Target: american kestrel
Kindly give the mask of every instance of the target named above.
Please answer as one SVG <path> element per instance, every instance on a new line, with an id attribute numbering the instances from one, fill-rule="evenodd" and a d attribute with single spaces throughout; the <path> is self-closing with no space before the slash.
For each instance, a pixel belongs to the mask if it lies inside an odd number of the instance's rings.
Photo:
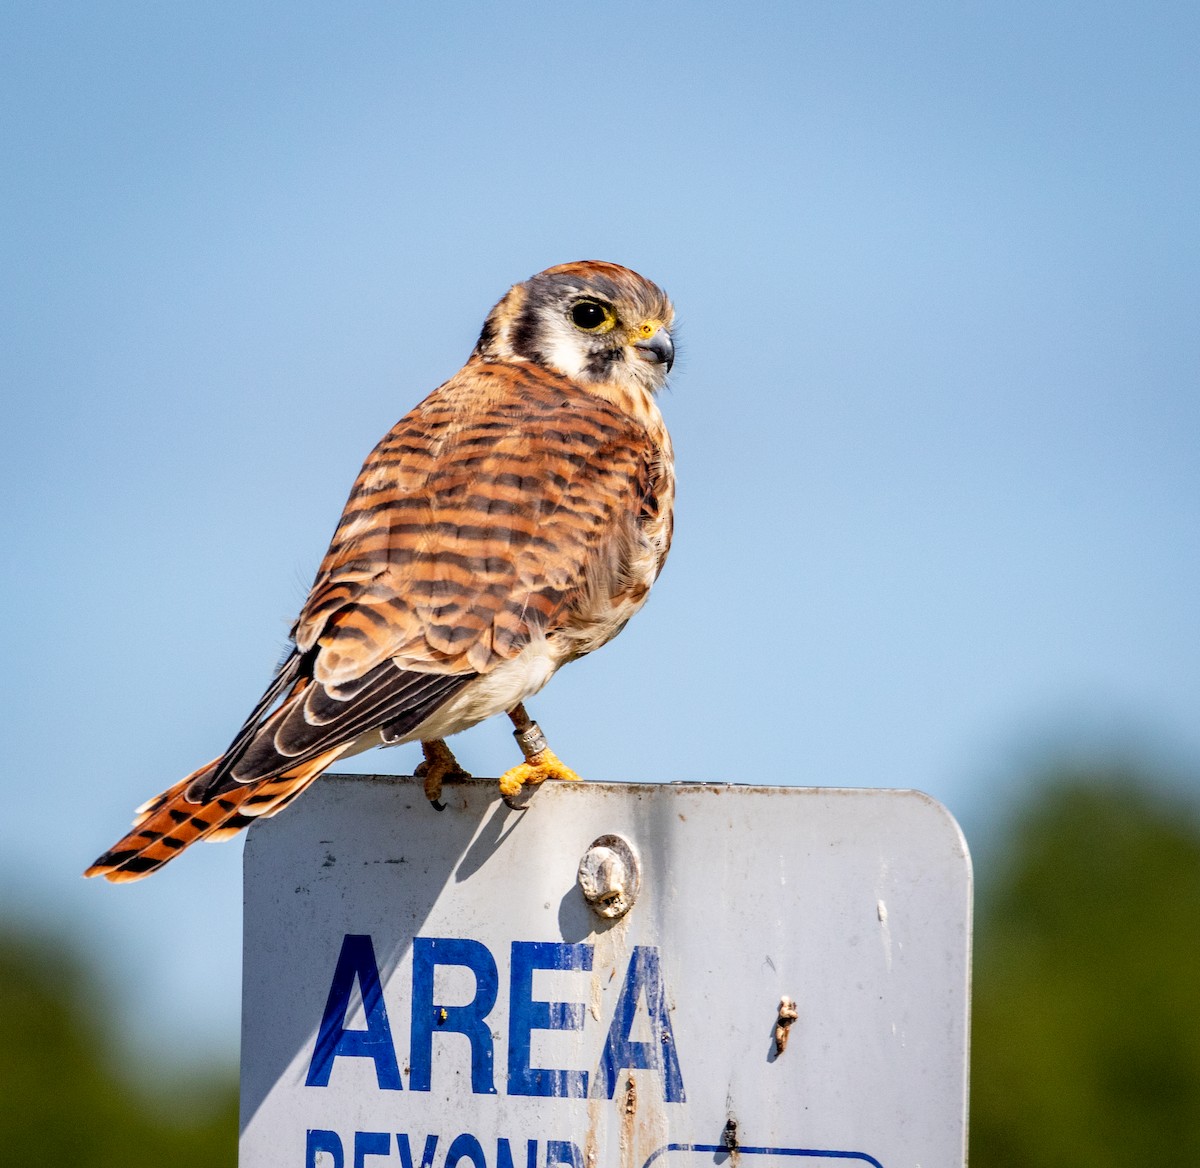
<path id="1" fill-rule="evenodd" d="M 500 791 L 510 799 L 526 784 L 579 777 L 558 759 L 522 705 L 563 665 L 611 641 L 644 603 L 672 542 L 674 483 L 672 446 L 655 398 L 671 369 L 673 308 L 662 289 L 615 263 L 588 261 L 555 266 L 510 289 L 489 314 L 466 366 L 397 423 L 366 459 L 291 636 L 292 647 L 272 682 L 225 752 L 137 809 L 134 828 L 85 872 L 119 882 L 145 877 L 197 839 L 225 839 L 256 819 L 278 813 L 340 756 L 378 745 L 421 741 L 426 795 L 436 806 L 444 776 L 463 774 L 444 739 L 506 711 L 526 760 L 501 776 Z"/>

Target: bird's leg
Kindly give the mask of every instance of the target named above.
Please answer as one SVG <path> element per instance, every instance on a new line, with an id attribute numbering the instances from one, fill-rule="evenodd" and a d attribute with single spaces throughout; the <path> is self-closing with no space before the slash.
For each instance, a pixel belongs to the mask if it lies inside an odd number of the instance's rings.
<path id="1" fill-rule="evenodd" d="M 506 771 L 499 781 L 500 790 L 506 801 L 515 797 L 525 784 L 538 784 L 549 778 L 578 782 L 582 777 L 565 765 L 550 749 L 546 739 L 537 724 L 530 717 L 521 702 L 508 713 L 514 725 L 514 735 L 527 761 Z"/>
<path id="2" fill-rule="evenodd" d="M 424 791 L 431 804 L 439 811 L 446 808 L 440 801 L 443 780 L 448 777 L 472 777 L 460 765 L 443 738 L 420 742 L 425 760 L 415 768 L 414 775 L 424 778 Z"/>

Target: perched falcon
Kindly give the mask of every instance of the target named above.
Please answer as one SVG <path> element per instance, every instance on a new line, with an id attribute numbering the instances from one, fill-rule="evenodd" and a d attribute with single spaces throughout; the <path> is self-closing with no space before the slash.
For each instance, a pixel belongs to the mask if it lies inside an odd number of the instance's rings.
<path id="1" fill-rule="evenodd" d="M 444 739 L 502 711 L 509 714 L 525 759 L 499 780 L 505 798 L 547 778 L 578 779 L 554 754 L 522 705 L 563 665 L 609 642 L 642 605 L 663 564 L 671 542 L 674 486 L 672 446 L 655 398 L 673 365 L 672 306 L 659 287 L 626 268 L 601 261 L 555 266 L 510 289 L 490 313 L 466 366 L 397 423 L 366 459 L 291 636 L 292 647 L 274 679 L 225 752 L 139 808 L 133 829 L 85 872 L 119 882 L 145 877 L 197 839 L 223 839 L 291 802 L 338 757 L 377 745 L 421 741 L 426 794 L 436 806 L 444 777 L 462 773 Z"/>

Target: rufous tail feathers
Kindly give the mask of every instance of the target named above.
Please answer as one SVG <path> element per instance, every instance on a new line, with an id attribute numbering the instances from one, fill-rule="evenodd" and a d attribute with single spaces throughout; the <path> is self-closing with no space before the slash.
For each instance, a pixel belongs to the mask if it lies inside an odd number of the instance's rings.
<path id="1" fill-rule="evenodd" d="M 136 881 L 156 871 L 197 840 L 218 841 L 232 837 L 256 819 L 272 816 L 297 796 L 349 747 L 346 743 L 274 777 L 230 790 L 199 804 L 188 801 L 184 793 L 194 780 L 215 769 L 221 759 L 214 759 L 138 808 L 133 829 L 85 870 L 85 877 L 102 876 L 113 883 Z"/>

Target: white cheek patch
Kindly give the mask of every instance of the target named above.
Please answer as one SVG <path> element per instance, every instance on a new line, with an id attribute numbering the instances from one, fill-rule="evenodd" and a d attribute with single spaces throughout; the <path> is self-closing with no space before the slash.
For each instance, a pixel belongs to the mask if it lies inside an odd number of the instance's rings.
<path id="1" fill-rule="evenodd" d="M 579 378 L 583 372 L 587 357 L 583 343 L 577 331 L 566 320 L 552 320 L 546 323 L 543 334 L 543 351 L 548 363 L 570 378 Z"/>

